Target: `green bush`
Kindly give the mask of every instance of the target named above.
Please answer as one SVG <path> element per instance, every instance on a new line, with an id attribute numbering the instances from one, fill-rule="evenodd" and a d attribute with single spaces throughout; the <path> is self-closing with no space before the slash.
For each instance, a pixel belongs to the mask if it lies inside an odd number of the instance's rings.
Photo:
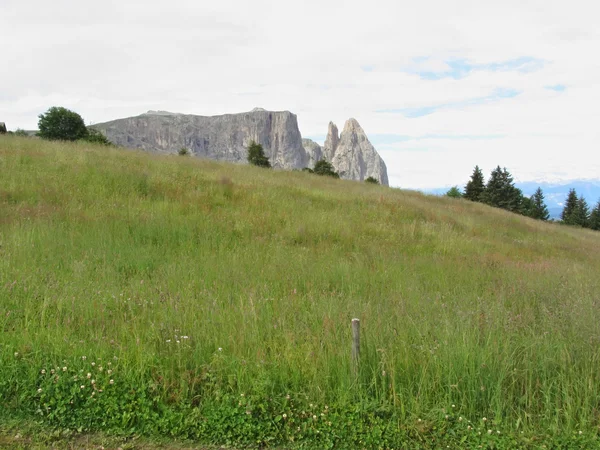
<path id="1" fill-rule="evenodd" d="M 78 114 L 63 107 L 51 107 L 47 112 L 39 115 L 38 130 L 37 135 L 43 139 L 54 140 L 75 141 L 81 139 L 85 139 L 89 134 L 88 130 L 85 125 L 83 118 Z"/>
<path id="2" fill-rule="evenodd" d="M 190 151 L 185 147 L 179 148 L 178 155 L 182 156 L 186 156 L 190 155 Z"/>
<path id="3" fill-rule="evenodd" d="M 375 184 L 379 184 L 379 181 L 373 177 L 371 175 L 364 180 L 367 183 Z"/>
<path id="4" fill-rule="evenodd" d="M 313 172 L 318 175 L 331 176 L 335 178 L 339 178 L 339 174 L 334 171 L 332 164 L 323 159 L 321 159 L 315 163 Z"/>
<path id="5" fill-rule="evenodd" d="M 82 140 L 92 143 L 94 143 L 106 145 L 112 145 L 112 144 L 103 133 L 99 130 L 92 128 L 88 128 L 88 135 Z"/>

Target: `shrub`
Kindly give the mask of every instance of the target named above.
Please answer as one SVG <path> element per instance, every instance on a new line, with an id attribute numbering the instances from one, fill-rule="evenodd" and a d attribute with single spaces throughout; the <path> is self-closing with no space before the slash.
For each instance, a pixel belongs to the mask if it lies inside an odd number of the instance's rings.
<path id="1" fill-rule="evenodd" d="M 179 149 L 178 154 L 178 155 L 182 156 L 186 156 L 190 155 L 190 151 L 187 148 L 183 147 Z"/>
<path id="2" fill-rule="evenodd" d="M 94 143 L 106 145 L 112 145 L 112 144 L 103 133 L 99 130 L 92 128 L 88 128 L 88 135 L 82 140 L 92 143 Z"/>
<path id="3" fill-rule="evenodd" d="M 85 139 L 89 133 L 85 125 L 84 121 L 80 115 L 63 107 L 52 107 L 45 113 L 39 115 L 39 119 L 38 126 L 39 130 L 37 134 L 40 138 L 51 140 L 56 140 L 75 141 L 81 139 Z"/>
<path id="4" fill-rule="evenodd" d="M 379 184 L 379 181 L 373 177 L 371 175 L 364 180 L 367 183 L 375 184 Z"/>
<path id="5" fill-rule="evenodd" d="M 26 137 L 30 136 L 29 135 L 26 131 L 20 128 L 17 128 L 14 133 L 15 136 Z"/>
<path id="6" fill-rule="evenodd" d="M 331 163 L 330 163 L 325 160 L 321 159 L 315 163 L 314 169 L 314 173 L 320 175 L 327 176 L 331 176 L 335 178 L 339 178 L 339 173 L 335 172 L 333 167 Z"/>

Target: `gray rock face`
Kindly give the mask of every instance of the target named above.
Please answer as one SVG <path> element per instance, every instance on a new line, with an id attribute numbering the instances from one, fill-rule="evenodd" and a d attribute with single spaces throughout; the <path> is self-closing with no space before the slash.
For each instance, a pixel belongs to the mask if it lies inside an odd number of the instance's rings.
<path id="1" fill-rule="evenodd" d="M 285 169 L 302 169 L 309 159 L 303 147 L 296 116 L 288 111 L 272 112 L 256 109 L 251 112 L 210 117 L 169 113 L 162 111 L 153 111 L 137 116 L 94 125 L 98 129 L 103 131 L 109 140 L 115 144 L 131 148 L 137 148 L 158 153 L 176 153 L 182 148 L 186 148 L 195 156 L 231 162 L 247 163 L 247 147 L 252 140 L 262 145 L 273 167 Z"/>
<path id="2" fill-rule="evenodd" d="M 301 138 L 296 115 L 287 111 L 271 112 L 257 107 L 250 112 L 209 117 L 172 113 L 164 111 L 153 111 L 137 116 L 94 125 L 94 128 L 101 130 L 111 142 L 117 145 L 159 153 L 175 154 L 184 147 L 194 156 L 239 163 L 247 163 L 247 148 L 251 141 L 261 144 L 273 167 L 283 169 L 300 169 L 313 166 L 318 160 L 324 159 L 331 162 L 342 178 L 362 181 L 371 175 L 383 185 L 388 185 L 386 165 L 371 144 L 357 121 L 353 119 L 348 120 L 340 137 L 337 126 L 330 121 L 327 137 L 323 148 L 311 140 Z"/>
<path id="3" fill-rule="evenodd" d="M 303 146 L 308 158 L 306 165 L 306 167 L 313 168 L 316 162 L 323 159 L 323 151 L 321 147 L 315 142 L 309 139 L 302 139 Z"/>
<path id="4" fill-rule="evenodd" d="M 333 151 L 333 155 L 331 162 L 335 169 L 339 174 L 341 178 L 358 180 L 362 181 L 368 177 L 372 177 L 379 181 L 380 185 L 389 185 L 387 173 L 387 169 L 384 162 L 368 139 L 363 129 L 355 119 L 351 118 L 346 122 L 338 142 Z"/>

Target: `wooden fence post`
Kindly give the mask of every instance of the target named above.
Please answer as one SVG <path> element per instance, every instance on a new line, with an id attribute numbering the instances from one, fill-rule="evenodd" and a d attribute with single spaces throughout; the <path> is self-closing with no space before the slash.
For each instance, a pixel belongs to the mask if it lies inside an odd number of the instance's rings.
<path id="1" fill-rule="evenodd" d="M 358 370 L 360 353 L 360 320 L 355 317 L 352 321 L 352 369 L 355 376 L 358 374 Z"/>

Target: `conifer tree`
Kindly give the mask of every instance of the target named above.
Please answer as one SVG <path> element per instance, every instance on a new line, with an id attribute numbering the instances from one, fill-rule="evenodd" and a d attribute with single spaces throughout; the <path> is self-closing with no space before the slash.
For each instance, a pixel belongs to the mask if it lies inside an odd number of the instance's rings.
<path id="1" fill-rule="evenodd" d="M 465 187 L 465 191 L 463 197 L 469 200 L 474 201 L 482 201 L 482 196 L 485 190 L 485 183 L 483 173 L 480 168 L 476 165 L 473 172 L 471 178 Z"/>
<path id="2" fill-rule="evenodd" d="M 265 155 L 262 145 L 259 144 L 252 140 L 248 148 L 248 162 L 253 165 L 266 168 L 271 168 L 271 165 L 268 159 Z"/>
<path id="3" fill-rule="evenodd" d="M 571 225 L 577 225 L 577 219 L 578 199 L 577 194 L 575 189 L 570 189 L 569 193 L 564 206 L 563 210 L 561 214 L 561 219 L 564 224 Z"/>
<path id="4" fill-rule="evenodd" d="M 458 187 L 459 186 L 454 186 L 447 191 L 445 195 L 452 198 L 461 198 L 464 196 L 463 195 Z"/>
<path id="5" fill-rule="evenodd" d="M 520 190 L 514 186 L 512 175 L 508 172 L 506 168 L 502 169 L 498 166 L 492 172 L 489 179 L 482 197 L 483 201 L 491 206 L 500 208 L 515 212 L 521 212 L 523 195 Z"/>
<path id="6" fill-rule="evenodd" d="M 590 216 L 589 207 L 583 195 L 578 198 L 576 213 L 577 221 L 577 225 L 584 227 L 588 227 L 589 225 Z"/>
<path id="7" fill-rule="evenodd" d="M 529 216 L 535 219 L 546 221 L 549 219 L 549 213 L 546 205 L 544 201 L 544 196 L 542 191 L 539 186 L 536 191 L 531 198 L 531 206 L 529 212 Z"/>
<path id="8" fill-rule="evenodd" d="M 600 230 L 600 199 L 590 214 L 589 227 L 594 230 Z"/>

